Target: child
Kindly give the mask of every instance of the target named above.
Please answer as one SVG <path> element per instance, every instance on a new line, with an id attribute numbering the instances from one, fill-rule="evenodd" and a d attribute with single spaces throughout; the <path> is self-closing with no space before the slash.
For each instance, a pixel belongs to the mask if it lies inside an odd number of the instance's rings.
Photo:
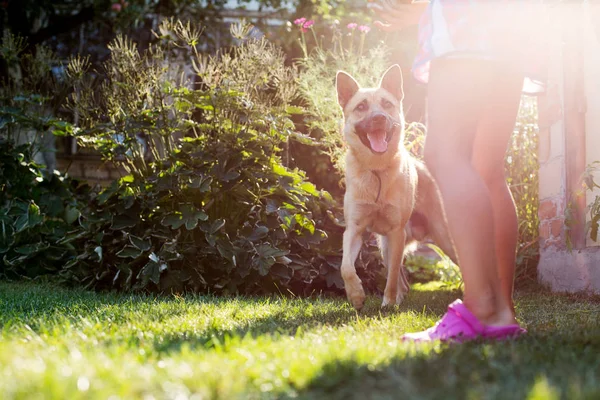
<path id="1" fill-rule="evenodd" d="M 415 79 L 428 84 L 427 118 L 427 133 L 424 155 L 426 164 L 437 182 L 443 199 L 450 231 L 454 240 L 464 283 L 464 299 L 455 301 L 448 307 L 448 311 L 436 325 L 425 331 L 403 335 L 405 340 L 427 341 L 432 340 L 467 340 L 483 337 L 500 339 L 514 337 L 526 331 L 516 323 L 512 298 L 518 228 L 514 201 L 505 180 L 504 169 L 505 154 L 513 131 L 523 88 L 532 93 L 542 88 L 544 53 L 538 33 L 543 31 L 534 21 L 541 10 L 535 1 L 477 0 L 433 0 L 429 3 L 400 4 L 381 3 L 370 5 L 385 22 L 377 21 L 376 25 L 385 30 L 399 30 L 419 20 L 419 51 L 413 66 Z M 524 77 L 529 78 L 524 88 Z"/>

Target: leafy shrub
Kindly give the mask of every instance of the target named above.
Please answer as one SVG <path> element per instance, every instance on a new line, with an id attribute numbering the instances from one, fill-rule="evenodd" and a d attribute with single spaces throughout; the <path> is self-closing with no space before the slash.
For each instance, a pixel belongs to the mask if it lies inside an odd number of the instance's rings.
<path id="1" fill-rule="evenodd" d="M 18 145 L 27 143 L 31 147 L 29 154 L 39 163 L 44 164 L 52 169 L 55 167 L 54 140 L 51 130 L 56 126 L 64 125 L 57 116 L 58 112 L 66 97 L 67 85 L 54 77 L 51 71 L 52 66 L 57 63 L 55 54 L 46 47 L 37 45 L 33 52 L 26 52 L 27 46 L 24 40 L 5 31 L 3 35 L 0 47 L 0 61 L 6 69 L 6 74 L 0 78 L 0 136 Z"/>
<path id="2" fill-rule="evenodd" d="M 462 278 L 458 266 L 451 261 L 436 245 L 428 245 L 432 248 L 438 257 L 434 258 L 415 254 L 410 254 L 406 257 L 405 266 L 412 282 L 422 282 L 437 281 L 442 282 L 445 286 L 458 289 L 462 287 Z"/>
<path id="3" fill-rule="evenodd" d="M 22 276 L 33 278 L 43 275 L 56 274 L 68 259 L 77 253 L 73 247 L 59 243 L 66 232 L 73 229 L 79 216 L 80 203 L 87 203 L 89 188 L 53 170 L 54 160 L 52 129 L 68 130 L 68 124 L 57 117 L 58 110 L 66 97 L 66 84 L 53 79 L 51 68 L 57 59 L 47 47 L 37 46 L 33 52 L 27 52 L 24 40 L 5 31 L 3 35 L 0 51 L 0 57 L 8 72 L 2 79 L 0 90 L 0 254 L 1 259 L 0 276 L 11 278 Z"/>
<path id="4" fill-rule="evenodd" d="M 42 173 L 25 156 L 12 159 L 32 166 L 35 193 L 27 193 L 3 200 L 2 228 L 5 233 L 16 232 L 12 241 L 3 235 L 4 274 L 34 276 L 41 271 L 59 271 L 65 281 L 97 288 L 138 289 L 158 291 L 262 292 L 327 290 L 340 291 L 343 287 L 339 271 L 343 225 L 341 210 L 332 196 L 310 184 L 302 171 L 288 167 L 293 161 L 285 154 L 291 139 L 313 145 L 315 141 L 296 132 L 298 121 L 306 124 L 309 132 L 337 162 L 343 150 L 337 122 L 341 116 L 335 97 L 334 78 L 337 68 L 347 69 L 365 83 L 372 84 L 386 67 L 383 47 L 363 57 L 360 46 L 367 33 L 351 36 L 353 50 L 344 50 L 343 43 L 331 50 L 315 49 L 299 61 L 299 69 L 286 65 L 283 53 L 264 39 L 248 39 L 249 27 L 239 24 L 231 30 L 241 45 L 210 56 L 198 51 L 201 29 L 168 20 L 158 29 L 157 40 L 146 52 L 140 52 L 134 43 L 121 36 L 110 45 L 111 57 L 104 65 L 106 79 L 98 86 L 85 58 L 73 58 L 67 70 L 74 89 L 69 106 L 80 116 L 77 127 L 47 118 L 36 129 L 54 128 L 58 134 L 75 134 L 81 144 L 124 168 L 129 173 L 97 196 L 62 176 Z M 535 259 L 537 239 L 537 165 L 535 149 L 535 109 L 524 107 L 506 163 L 521 222 L 519 257 L 527 261 Z M 368 290 L 380 291 L 385 277 L 374 243 L 367 239 L 356 265 Z M 422 147 L 423 131 L 416 129 L 407 132 L 407 144 L 418 156 Z M 3 110 L 15 127 L 34 121 L 21 111 Z M 339 180 L 327 159 L 320 174 Z M 181 60 L 192 58 L 195 72 L 191 77 Z M 359 53 L 356 64 L 341 60 L 350 51 Z M 53 190 L 59 190 L 58 200 L 47 195 Z M 25 154 L 25 150 L 11 150 L 7 154 Z M 448 278 L 456 278 L 445 266 Z"/>
<path id="5" fill-rule="evenodd" d="M 317 191 L 312 184 L 305 181 L 302 173 L 285 169 L 276 159 L 272 159 L 255 139 L 260 133 L 250 128 L 237 133 L 235 141 L 213 142 L 200 139 L 186 139 L 169 161 L 157 168 L 157 172 L 142 178 L 126 177 L 103 192 L 86 210 L 82 219 L 83 239 L 77 231 L 67 240 L 86 250 L 66 266 L 65 275 L 87 285 L 103 288 L 195 291 L 256 293 L 275 291 L 275 284 L 282 290 L 342 289 L 339 273 L 340 260 L 335 226 L 329 209 L 334 207 L 334 202 L 326 193 Z"/>
<path id="6" fill-rule="evenodd" d="M 67 232 L 73 229 L 79 217 L 81 205 L 87 203 L 89 188 L 58 173 L 49 171 L 32 161 L 32 146 L 26 145 L 14 146 L 10 140 L 0 139 L 0 254 L 2 261 L 0 265 L 0 276 L 12 278 L 23 276 L 33 278 L 47 274 L 56 274 L 68 259 L 78 253 L 75 248 L 60 241 Z"/>
<path id="7" fill-rule="evenodd" d="M 505 165 L 508 183 L 515 202 L 519 224 L 519 232 L 517 254 L 516 282 L 536 280 L 537 263 L 539 259 L 539 219 L 538 215 L 539 197 L 539 189 L 538 178 L 539 166 L 537 154 L 538 144 L 537 103 L 535 98 L 523 97 L 515 128 L 508 151 Z"/>
<path id="8" fill-rule="evenodd" d="M 97 150 L 105 157 L 125 167 L 130 173 L 99 194 L 82 212 L 79 228 L 69 233 L 62 242 L 83 250 L 66 265 L 62 273 L 65 280 L 98 288 L 139 289 L 158 291 L 195 291 L 256 293 L 288 290 L 298 293 L 315 290 L 339 290 L 343 288 L 340 273 L 342 228 L 339 221 L 341 214 L 333 198 L 306 180 L 304 173 L 284 167 L 281 157 L 282 149 L 290 138 L 308 140 L 295 132 L 290 115 L 300 110 L 290 104 L 294 98 L 294 69 L 285 66 L 283 54 L 263 39 L 246 39 L 247 27 L 236 25 L 232 30 L 243 42 L 238 48 L 212 56 L 205 56 L 192 48 L 198 43 L 197 30 L 178 23 L 168 22 L 160 28 L 161 42 L 141 55 L 131 42 L 121 37 L 111 45 L 112 56 L 105 67 L 111 73 L 98 90 L 86 76 L 85 63 L 78 59 L 71 62 L 69 72 L 81 94 L 71 105 L 80 111 L 82 125 L 74 129 L 81 143 Z M 193 90 L 182 80 L 174 81 L 163 69 L 168 56 L 165 47 L 176 45 L 190 49 L 201 84 Z M 371 268 L 364 278 L 368 285 L 374 281 L 379 268 Z"/>
<path id="9" fill-rule="evenodd" d="M 596 243 L 598 240 L 598 234 L 600 227 L 600 195 L 596 195 L 590 204 L 589 202 L 586 210 L 589 214 L 589 220 L 586 225 L 586 229 L 589 235 L 589 238 Z M 600 189 L 600 185 L 596 180 L 595 175 L 600 169 L 600 161 L 596 161 L 591 163 L 587 166 L 583 176 L 583 181 L 584 191 L 579 195 L 585 195 L 586 190 L 592 192 L 595 190 Z"/>

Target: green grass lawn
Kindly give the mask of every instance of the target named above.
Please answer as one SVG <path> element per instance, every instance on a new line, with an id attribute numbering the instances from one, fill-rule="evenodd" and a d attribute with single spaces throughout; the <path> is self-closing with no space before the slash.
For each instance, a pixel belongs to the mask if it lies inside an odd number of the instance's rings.
<path id="1" fill-rule="evenodd" d="M 135 295 L 100 294 L 45 285 L 0 283 L 0 398 L 44 399 L 215 398 L 224 399 L 255 398 L 358 399 L 465 399 L 496 398 L 503 399 L 600 398 L 600 299 L 552 294 L 537 290 L 520 293 L 517 298 L 518 316 L 531 333 L 515 342 L 452 345 L 403 343 L 398 339 L 403 332 L 423 329 L 431 325 L 457 295 L 434 284 L 415 287 L 401 307 L 380 311 L 380 299 L 369 298 L 364 311 L 357 313 L 341 298 L 224 298 L 193 296 L 161 298 Z"/>

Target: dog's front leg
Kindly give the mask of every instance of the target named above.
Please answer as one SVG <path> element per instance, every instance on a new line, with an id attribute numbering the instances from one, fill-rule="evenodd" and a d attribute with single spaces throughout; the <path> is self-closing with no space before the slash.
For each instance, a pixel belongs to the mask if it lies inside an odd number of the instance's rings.
<path id="1" fill-rule="evenodd" d="M 402 264 L 404 256 L 404 252 L 406 236 L 403 223 L 400 227 L 388 233 L 385 238 L 382 238 L 382 252 L 388 271 L 387 280 L 383 298 L 382 307 L 395 304 L 400 304 L 403 300 L 405 294 L 409 291 L 408 282 L 403 269 Z"/>
<path id="2" fill-rule="evenodd" d="M 349 224 L 344 232 L 343 241 L 343 254 L 341 268 L 341 274 L 344 281 L 345 289 L 348 298 L 352 305 L 359 310 L 364 306 L 365 294 L 361 281 L 356 272 L 355 265 L 356 257 L 357 259 L 362 243 L 362 231 L 360 227 L 354 224 Z"/>

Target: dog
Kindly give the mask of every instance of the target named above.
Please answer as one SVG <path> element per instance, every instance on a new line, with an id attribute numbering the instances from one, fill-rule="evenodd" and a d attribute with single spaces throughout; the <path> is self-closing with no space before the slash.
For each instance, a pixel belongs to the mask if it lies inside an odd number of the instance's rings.
<path id="1" fill-rule="evenodd" d="M 404 146 L 404 135 L 405 123 L 402 108 L 404 94 L 402 73 L 399 65 L 393 65 L 382 75 L 378 88 L 361 88 L 354 78 L 344 71 L 337 71 L 336 84 L 338 101 L 343 113 L 343 134 L 347 147 L 345 159 L 345 172 L 346 190 L 344 198 L 344 214 L 346 225 L 343 237 L 343 253 L 341 271 L 348 299 L 357 310 L 364 306 L 365 292 L 354 265 L 362 244 L 362 233 L 368 230 L 377 234 L 383 262 L 387 269 L 387 280 L 383 298 L 382 307 L 401 303 L 410 289 L 403 263 L 406 244 L 429 237 L 456 263 L 456 255 L 454 245 L 450 236 L 440 194 L 436 184 L 423 163 L 412 156 Z"/>

